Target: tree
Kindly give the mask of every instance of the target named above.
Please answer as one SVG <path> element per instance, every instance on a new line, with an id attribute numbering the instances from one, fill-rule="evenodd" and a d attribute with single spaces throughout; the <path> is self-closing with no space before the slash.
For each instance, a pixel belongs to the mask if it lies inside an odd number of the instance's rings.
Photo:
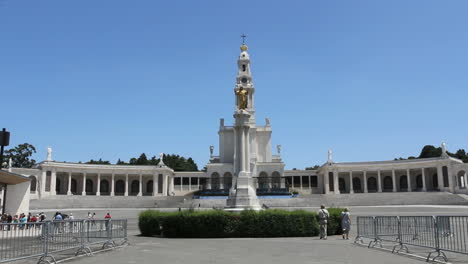
<path id="1" fill-rule="evenodd" d="M 442 153 L 442 149 L 439 147 L 437 148 L 432 145 L 428 145 L 424 146 L 420 153 L 419 158 L 427 158 L 436 157 L 440 157 Z"/>
<path id="2" fill-rule="evenodd" d="M 136 160 L 135 165 L 149 165 L 148 160 L 145 153 L 142 153 L 138 159 Z"/>
<path id="3" fill-rule="evenodd" d="M 124 163 L 126 162 L 120 160 L 120 158 L 119 158 L 116 164 L 117 165 L 125 165 L 128 163 Z"/>
<path id="4" fill-rule="evenodd" d="M 35 147 L 33 145 L 26 143 L 24 143 L 12 148 L 5 151 L 5 158 L 4 160 L 8 161 L 11 157 L 12 161 L 12 165 L 13 167 L 24 168 L 29 168 L 33 167 L 36 163 L 35 159 L 31 159 L 31 157 L 36 151 Z"/>
<path id="5" fill-rule="evenodd" d="M 316 170 L 320 168 L 320 165 L 315 165 L 312 167 L 306 167 L 305 170 Z"/>
<path id="6" fill-rule="evenodd" d="M 91 159 L 90 161 L 86 162 L 86 164 L 112 164 L 108 161 L 104 161 L 100 158 L 99 160 L 95 160 Z"/>

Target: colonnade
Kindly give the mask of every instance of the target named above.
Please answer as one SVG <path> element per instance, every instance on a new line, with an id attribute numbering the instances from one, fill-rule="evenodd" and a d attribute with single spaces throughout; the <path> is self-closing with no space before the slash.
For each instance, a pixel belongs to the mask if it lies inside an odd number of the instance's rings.
<path id="1" fill-rule="evenodd" d="M 324 193 L 350 193 L 361 192 L 365 193 L 372 192 L 395 192 L 402 191 L 406 192 L 419 191 L 454 191 L 454 189 L 462 189 L 468 187 L 468 180 L 466 176 L 460 178 L 457 183 L 448 166 L 439 166 L 435 167 L 407 168 L 372 169 L 364 170 L 337 168 L 326 171 L 323 175 L 324 185 Z"/>
<path id="2" fill-rule="evenodd" d="M 61 171 L 54 169 L 48 170 L 43 170 L 38 183 L 38 190 L 41 195 L 47 194 L 52 195 L 62 194 L 71 195 L 80 195 L 84 196 L 91 195 L 99 196 L 103 195 L 114 196 L 118 195 L 129 196 L 131 195 L 136 196 L 150 195 L 155 196 L 164 196 L 173 195 L 174 187 L 173 177 L 166 173 L 157 173 L 146 172 L 126 173 L 104 172 L 87 172 Z M 142 183 L 146 183 L 144 189 Z M 136 188 L 138 191 L 134 193 L 133 192 Z M 137 182 L 138 186 L 133 184 Z"/>

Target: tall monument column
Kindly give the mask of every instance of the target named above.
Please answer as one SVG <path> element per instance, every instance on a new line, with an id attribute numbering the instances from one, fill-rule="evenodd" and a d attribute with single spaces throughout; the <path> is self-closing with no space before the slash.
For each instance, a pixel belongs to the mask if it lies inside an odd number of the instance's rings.
<path id="1" fill-rule="evenodd" d="M 260 205 L 256 193 L 255 183 L 250 170 L 250 152 L 248 138 L 249 140 L 250 121 L 251 115 L 245 110 L 239 109 L 234 113 L 235 123 L 235 138 L 236 144 L 234 145 L 236 165 L 234 168 L 234 175 L 237 179 L 235 184 L 231 190 L 227 203 L 227 208 L 250 209 L 260 209 Z"/>
<path id="2" fill-rule="evenodd" d="M 251 76 L 250 67 L 250 59 L 247 51 L 247 47 L 244 42 L 241 47 L 241 53 L 238 62 L 238 74 L 236 84 L 234 91 L 236 98 L 236 109 L 234 113 L 235 124 L 234 125 L 234 175 L 233 186 L 229 193 L 229 197 L 227 201 L 227 208 L 236 210 L 249 209 L 260 209 L 260 204 L 256 194 L 256 188 L 250 166 L 250 149 L 251 147 L 249 143 L 251 128 L 255 126 L 255 113 L 253 103 L 253 99 L 254 89 Z"/>

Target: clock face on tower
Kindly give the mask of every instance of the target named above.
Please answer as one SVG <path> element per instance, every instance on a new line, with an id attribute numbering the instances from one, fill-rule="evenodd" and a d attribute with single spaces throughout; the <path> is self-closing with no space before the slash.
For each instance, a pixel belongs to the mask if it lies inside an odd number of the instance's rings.
<path id="1" fill-rule="evenodd" d="M 245 84 L 246 82 L 247 84 L 247 80 L 248 81 L 246 77 L 243 77 L 241 80 L 241 82 Z"/>

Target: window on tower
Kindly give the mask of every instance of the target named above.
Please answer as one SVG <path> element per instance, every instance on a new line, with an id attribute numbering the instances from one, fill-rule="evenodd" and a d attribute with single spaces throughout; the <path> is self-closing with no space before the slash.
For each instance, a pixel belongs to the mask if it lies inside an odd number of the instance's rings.
<path id="1" fill-rule="evenodd" d="M 246 64 L 242 65 L 243 72 L 247 71 L 246 70 L 246 65 L 244 65 Z"/>

